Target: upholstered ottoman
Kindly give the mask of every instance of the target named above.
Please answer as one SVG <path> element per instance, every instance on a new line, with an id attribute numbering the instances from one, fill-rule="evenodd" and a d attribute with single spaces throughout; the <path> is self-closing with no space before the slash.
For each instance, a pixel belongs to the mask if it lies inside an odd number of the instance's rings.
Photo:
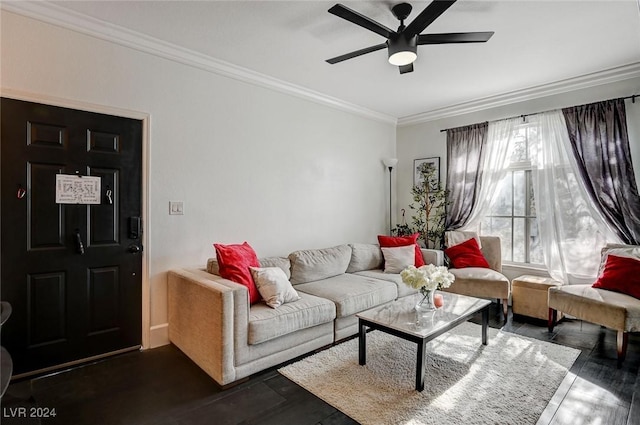
<path id="1" fill-rule="evenodd" d="M 549 312 L 548 299 L 548 291 L 550 287 L 561 285 L 561 283 L 550 278 L 530 275 L 523 275 L 512 280 L 512 310 L 514 314 L 518 314 L 540 319 L 547 320 Z M 563 313 L 557 312 L 561 315 Z"/>

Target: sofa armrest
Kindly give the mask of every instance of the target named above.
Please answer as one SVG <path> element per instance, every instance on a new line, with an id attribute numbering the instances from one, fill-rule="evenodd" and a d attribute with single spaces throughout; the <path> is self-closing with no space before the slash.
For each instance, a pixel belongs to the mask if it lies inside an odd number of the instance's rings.
<path id="1" fill-rule="evenodd" d="M 422 255 L 425 262 L 425 264 L 432 264 L 438 266 L 444 265 L 444 253 L 442 250 L 430 249 L 421 248 Z"/>
<path id="2" fill-rule="evenodd" d="M 247 304 L 248 311 L 248 292 L 246 287 L 197 269 L 180 269 L 168 271 L 168 295 L 169 339 L 174 344 L 222 386 L 235 380 L 234 347 L 234 339 L 235 327 L 242 326 L 247 327 L 248 317 L 238 313 L 238 302 Z"/>

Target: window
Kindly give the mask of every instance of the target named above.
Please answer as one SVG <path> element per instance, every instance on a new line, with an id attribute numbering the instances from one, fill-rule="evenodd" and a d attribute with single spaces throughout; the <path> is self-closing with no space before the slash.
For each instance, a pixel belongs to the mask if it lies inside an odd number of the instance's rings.
<path id="1" fill-rule="evenodd" d="M 529 140 L 536 135 L 537 129 L 524 124 L 515 130 L 509 154 L 510 162 L 507 174 L 500 182 L 489 212 L 483 219 L 480 226 L 480 234 L 500 236 L 502 245 L 502 259 L 507 262 L 533 264 L 540 265 L 544 263 L 542 249 L 540 245 L 536 215 L 536 208 L 532 180 L 532 167 L 529 157 Z"/>

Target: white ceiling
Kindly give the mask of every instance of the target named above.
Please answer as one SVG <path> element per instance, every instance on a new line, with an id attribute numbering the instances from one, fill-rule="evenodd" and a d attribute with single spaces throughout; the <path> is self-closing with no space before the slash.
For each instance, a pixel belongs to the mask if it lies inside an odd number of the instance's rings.
<path id="1" fill-rule="evenodd" d="M 333 65 L 326 63 L 324 59 L 383 42 L 382 37 L 328 13 L 335 1 L 236 1 L 69 1 L 55 4 L 187 49 L 396 118 L 401 118 L 576 77 L 625 65 L 640 63 L 640 25 L 639 0 L 537 1 L 510 0 L 498 1 L 459 0 L 422 33 L 496 31 L 488 43 L 461 45 L 420 45 L 414 73 L 400 75 L 397 68 L 387 63 L 387 51 L 383 50 Z M 391 1 L 348 1 L 343 4 L 393 29 L 397 28 L 398 22 L 390 12 Z M 414 9 L 408 19 L 408 23 L 430 2 L 412 1 Z"/>

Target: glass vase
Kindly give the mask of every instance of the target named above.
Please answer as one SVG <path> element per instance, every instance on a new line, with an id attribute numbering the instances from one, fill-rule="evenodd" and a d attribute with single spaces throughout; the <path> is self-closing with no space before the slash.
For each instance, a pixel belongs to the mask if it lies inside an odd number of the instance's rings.
<path id="1" fill-rule="evenodd" d="M 435 290 L 429 290 L 422 287 L 417 295 L 417 301 L 415 307 L 415 309 L 419 314 L 432 312 L 436 310 L 436 307 L 434 303 L 434 298 Z"/>

